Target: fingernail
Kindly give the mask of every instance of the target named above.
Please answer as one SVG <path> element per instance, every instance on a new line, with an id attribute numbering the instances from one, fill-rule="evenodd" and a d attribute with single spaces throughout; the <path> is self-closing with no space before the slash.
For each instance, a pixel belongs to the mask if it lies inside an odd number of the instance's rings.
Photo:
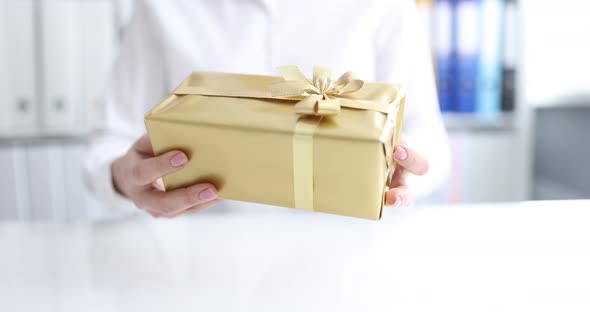
<path id="1" fill-rule="evenodd" d="M 208 201 L 215 199 L 217 196 L 216 192 L 210 188 L 207 188 L 199 193 L 199 196 L 201 200 Z"/>
<path id="2" fill-rule="evenodd" d="M 388 208 L 392 208 L 399 207 L 401 205 L 402 199 L 401 201 L 401 196 L 396 196 L 394 201 L 392 202 L 387 203 L 386 205 Z"/>
<path id="3" fill-rule="evenodd" d="M 397 195 L 396 200 L 393 206 L 395 208 L 396 208 L 400 206 L 401 206 L 402 200 L 400 196 L 398 196 Z"/>
<path id="4" fill-rule="evenodd" d="M 406 159 L 408 155 L 406 149 L 400 146 L 395 150 L 394 156 L 397 160 L 401 160 L 402 161 Z"/>
<path id="5" fill-rule="evenodd" d="M 187 157 L 184 153 L 180 152 L 176 154 L 170 159 L 170 162 L 173 167 L 179 167 L 184 165 L 188 161 Z"/>

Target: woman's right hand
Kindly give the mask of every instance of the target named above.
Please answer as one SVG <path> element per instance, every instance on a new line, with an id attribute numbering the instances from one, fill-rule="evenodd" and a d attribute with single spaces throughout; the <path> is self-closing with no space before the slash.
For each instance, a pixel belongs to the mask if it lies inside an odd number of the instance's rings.
<path id="1" fill-rule="evenodd" d="M 111 166 L 114 187 L 120 193 L 133 201 L 138 208 L 146 210 L 152 216 L 158 218 L 172 218 L 187 213 L 199 211 L 211 206 L 218 202 L 216 189 L 212 184 L 204 183 L 170 191 L 165 191 L 161 177 L 182 169 L 188 161 L 187 155 L 180 151 L 171 151 L 159 156 L 155 156 L 148 136 L 144 135 L 138 140 L 133 145 L 125 155 L 115 160 Z"/>

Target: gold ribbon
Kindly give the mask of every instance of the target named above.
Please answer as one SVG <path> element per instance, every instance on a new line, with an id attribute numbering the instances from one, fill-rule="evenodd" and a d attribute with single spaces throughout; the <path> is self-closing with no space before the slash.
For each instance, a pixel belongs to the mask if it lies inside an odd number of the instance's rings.
<path id="1" fill-rule="evenodd" d="M 369 109 L 388 112 L 388 101 L 383 101 L 383 93 L 363 94 L 359 92 L 366 83 L 359 79 L 351 72 L 347 72 L 334 82 L 331 78 L 331 70 L 325 67 L 319 66 L 314 67 L 312 80 L 307 79 L 297 66 L 286 66 L 278 68 L 285 81 L 271 85 L 271 94 L 273 98 L 292 100 L 298 100 L 294 107 L 295 113 L 305 115 L 298 119 L 294 131 L 293 148 L 294 199 L 296 208 L 313 211 L 314 207 L 313 135 L 323 116 L 337 115 L 343 107 L 362 109 Z M 306 118 L 306 115 L 321 116 L 320 118 Z"/>
<path id="2" fill-rule="evenodd" d="M 294 202 L 295 208 L 311 211 L 314 211 L 314 192 L 313 139 L 314 133 L 322 117 L 306 116 L 301 116 L 297 121 L 294 130 L 293 143 L 293 166 Z"/>
<path id="3" fill-rule="evenodd" d="M 352 73 L 348 72 L 332 83 L 330 70 L 320 66 L 314 67 L 314 77 L 312 81 L 308 80 L 297 66 L 286 66 L 278 68 L 283 77 L 219 73 L 194 73 L 178 87 L 174 91 L 175 96 L 192 95 L 216 96 L 246 98 L 277 99 L 296 101 L 295 110 L 298 114 L 323 116 L 337 114 L 342 107 L 376 111 L 387 114 L 391 103 L 395 98 L 399 88 L 395 85 L 379 83 L 366 83 L 356 78 Z"/>
<path id="4" fill-rule="evenodd" d="M 375 110 L 386 113 L 388 108 L 388 103 L 383 101 L 383 93 L 363 93 L 359 92 L 365 84 L 362 80 L 358 79 L 352 72 L 345 72 L 337 81 L 332 81 L 330 69 L 322 66 L 314 66 L 312 80 L 307 79 L 297 66 L 284 66 L 278 68 L 285 81 L 271 85 L 271 94 L 273 98 L 292 100 L 298 100 L 294 108 L 296 114 L 322 116 L 335 115 L 339 113 L 342 107 L 346 107 L 360 109 Z"/>

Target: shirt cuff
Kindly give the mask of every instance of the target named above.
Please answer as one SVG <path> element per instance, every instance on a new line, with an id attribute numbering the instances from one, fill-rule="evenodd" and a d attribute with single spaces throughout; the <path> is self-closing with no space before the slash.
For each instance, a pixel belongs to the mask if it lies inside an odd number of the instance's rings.
<path id="1" fill-rule="evenodd" d="M 430 169 L 424 176 L 408 175 L 406 179 L 406 183 L 411 193 L 416 199 L 420 199 L 429 196 L 443 185 L 449 175 L 450 167 L 450 153 L 446 134 L 433 140 L 422 140 L 418 137 L 409 135 L 404 135 L 409 148 L 415 152 L 419 153 L 428 160 Z"/>
<path id="2" fill-rule="evenodd" d="M 138 214 L 139 210 L 130 199 L 120 194 L 114 187 L 111 168 L 112 161 L 106 161 L 99 166 L 95 176 L 96 181 L 92 183 L 95 187 L 94 193 L 101 202 L 120 213 L 127 214 Z"/>

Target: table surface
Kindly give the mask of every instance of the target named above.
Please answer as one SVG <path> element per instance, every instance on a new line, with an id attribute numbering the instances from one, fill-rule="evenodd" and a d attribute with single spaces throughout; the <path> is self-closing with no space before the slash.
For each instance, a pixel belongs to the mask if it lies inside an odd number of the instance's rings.
<path id="1" fill-rule="evenodd" d="M 556 310 L 561 311 L 590 311 L 590 201 L 570 201 L 440 207 L 435 206 L 388 210 L 380 222 L 275 208 L 271 214 L 263 213 L 269 207 L 241 204 L 228 213 L 205 213 L 173 220 L 133 219 L 106 222 L 59 224 L 0 223 L 0 311 L 159 311 L 190 310 L 213 311 L 512 311 Z"/>

